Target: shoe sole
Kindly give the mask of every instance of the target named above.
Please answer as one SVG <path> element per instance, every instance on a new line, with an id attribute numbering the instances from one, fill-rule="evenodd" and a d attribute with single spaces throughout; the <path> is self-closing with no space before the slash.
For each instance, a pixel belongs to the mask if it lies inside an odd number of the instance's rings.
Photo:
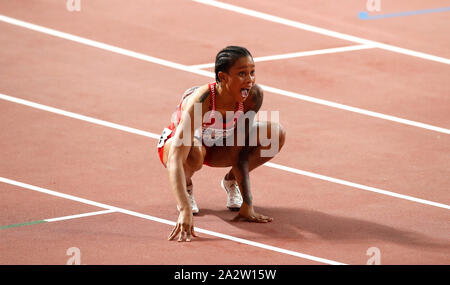
<path id="1" fill-rule="evenodd" d="M 240 207 L 226 207 L 231 211 L 236 212 L 240 210 Z"/>

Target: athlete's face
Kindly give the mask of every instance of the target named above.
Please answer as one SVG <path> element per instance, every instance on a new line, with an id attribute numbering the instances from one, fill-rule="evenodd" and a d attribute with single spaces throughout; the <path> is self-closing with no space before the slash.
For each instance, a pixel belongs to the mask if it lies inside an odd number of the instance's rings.
<path id="1" fill-rule="evenodd" d="M 230 69 L 228 73 L 223 73 L 223 79 L 221 82 L 225 84 L 227 89 L 232 95 L 237 102 L 244 102 L 247 98 L 250 92 L 250 89 L 254 86 L 255 82 L 255 64 L 251 56 L 245 56 L 238 59 L 235 63 Z"/>

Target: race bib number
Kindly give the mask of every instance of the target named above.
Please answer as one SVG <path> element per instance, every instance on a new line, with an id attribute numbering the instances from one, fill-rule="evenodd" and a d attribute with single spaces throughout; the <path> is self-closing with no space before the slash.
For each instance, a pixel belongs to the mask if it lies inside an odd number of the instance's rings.
<path id="1" fill-rule="evenodd" d="M 159 148 L 163 147 L 167 139 L 172 132 L 172 130 L 167 128 L 165 128 L 162 133 L 157 146 Z"/>

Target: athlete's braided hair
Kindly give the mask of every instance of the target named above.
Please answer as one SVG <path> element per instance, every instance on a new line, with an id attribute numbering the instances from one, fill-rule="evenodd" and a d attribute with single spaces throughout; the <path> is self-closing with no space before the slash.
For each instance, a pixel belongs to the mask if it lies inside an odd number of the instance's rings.
<path id="1" fill-rule="evenodd" d="M 248 56 L 252 57 L 251 53 L 245 48 L 244 47 L 236 46 L 229 46 L 223 49 L 217 54 L 215 62 L 215 76 L 216 82 L 219 82 L 220 80 L 218 76 L 219 71 L 220 72 L 229 72 L 229 70 L 234 64 L 238 59 L 244 56 Z"/>

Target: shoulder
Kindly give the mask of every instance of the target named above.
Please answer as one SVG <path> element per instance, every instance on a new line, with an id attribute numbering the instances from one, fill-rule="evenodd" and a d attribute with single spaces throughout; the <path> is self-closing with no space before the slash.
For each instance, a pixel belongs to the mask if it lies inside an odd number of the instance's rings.
<path id="1" fill-rule="evenodd" d="M 252 88 L 250 92 L 250 95 L 252 95 L 256 98 L 254 99 L 261 99 L 262 101 L 263 95 L 263 90 L 260 85 L 256 84 L 252 87 Z"/>
<path id="2" fill-rule="evenodd" d="M 209 106 L 210 98 L 209 94 L 210 94 L 209 88 L 208 84 L 207 84 L 197 87 L 194 92 L 185 99 L 182 104 L 182 108 L 180 109 L 185 110 L 192 109 L 193 107 L 196 103 L 200 103 L 204 106 Z"/>
<path id="3" fill-rule="evenodd" d="M 249 97 L 248 98 L 245 102 L 246 111 L 247 110 L 253 110 L 257 112 L 260 108 L 262 104 L 263 100 L 264 94 L 263 90 L 260 85 L 256 84 L 255 84 L 250 91 Z"/>
<path id="4" fill-rule="evenodd" d="M 205 84 L 197 88 L 195 92 L 191 95 L 190 101 L 193 103 L 203 103 L 208 100 L 209 100 L 209 96 L 210 92 L 209 88 L 209 84 Z"/>

